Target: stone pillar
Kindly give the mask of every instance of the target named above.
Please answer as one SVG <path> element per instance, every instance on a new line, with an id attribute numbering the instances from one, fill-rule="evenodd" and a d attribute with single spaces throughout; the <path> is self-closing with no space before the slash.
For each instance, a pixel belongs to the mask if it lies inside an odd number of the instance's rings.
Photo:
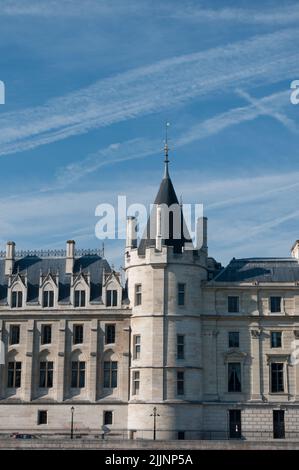
<path id="1" fill-rule="evenodd" d="M 22 389 L 22 397 L 24 401 L 31 401 L 32 397 L 33 381 L 32 367 L 33 363 L 34 343 L 34 336 L 35 324 L 34 320 L 28 320 L 27 324 L 26 339 L 26 346 L 24 363 L 22 365 L 21 387 Z"/>
<path id="2" fill-rule="evenodd" d="M 97 397 L 97 378 L 98 374 L 97 367 L 98 343 L 98 320 L 94 318 L 91 322 L 90 337 L 90 350 L 89 367 L 87 380 L 88 380 L 87 384 L 88 388 L 87 391 L 89 400 L 92 402 L 95 402 Z"/>
<path id="3" fill-rule="evenodd" d="M 256 329 L 250 329 L 251 337 L 251 361 L 252 359 L 251 366 L 251 393 L 250 400 L 261 400 L 261 383 L 260 378 L 261 380 L 260 365 L 260 331 L 257 327 Z"/>
<path id="4" fill-rule="evenodd" d="M 5 377 L 5 364 L 1 364 L 1 361 L 0 364 L 0 399 L 5 397 L 5 383 L 4 385 Z M 0 341 L 2 341 L 1 348 L 3 348 L 4 348 L 4 352 L 2 349 L 0 351 L 0 353 L 5 354 L 6 350 L 6 345 L 4 345 L 4 334 L 5 322 L 2 320 L 0 320 Z"/>
<path id="5" fill-rule="evenodd" d="M 61 403 L 64 399 L 65 372 L 65 358 L 66 332 L 67 320 L 60 320 L 59 324 L 58 341 L 58 356 L 55 369 L 56 371 L 56 400 Z"/>

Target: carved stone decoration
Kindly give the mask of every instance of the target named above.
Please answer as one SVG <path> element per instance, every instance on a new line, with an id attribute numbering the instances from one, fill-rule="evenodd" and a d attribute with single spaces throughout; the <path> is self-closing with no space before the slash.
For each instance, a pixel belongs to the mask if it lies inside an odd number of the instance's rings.
<path id="1" fill-rule="evenodd" d="M 255 339 L 259 338 L 259 337 L 261 334 L 261 330 L 255 329 L 253 330 L 251 330 L 251 334 L 252 338 L 256 338 Z"/>

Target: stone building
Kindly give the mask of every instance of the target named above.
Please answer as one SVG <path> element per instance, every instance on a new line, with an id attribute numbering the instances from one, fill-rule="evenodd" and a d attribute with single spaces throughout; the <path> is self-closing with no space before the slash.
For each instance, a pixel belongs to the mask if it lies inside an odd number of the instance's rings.
<path id="1" fill-rule="evenodd" d="M 166 153 L 165 171 L 144 238 L 136 241 L 136 219 L 128 217 L 125 253 L 125 285 L 122 284 L 121 275 L 113 270 L 101 252 L 76 250 L 74 241 L 68 241 L 66 252 L 17 252 L 13 242 L 8 242 L 5 252 L 0 253 L 0 336 L 6 364 L 0 365 L 0 433 L 20 432 L 70 434 L 72 419 L 75 433 L 131 438 L 153 438 L 153 423 L 155 418 L 157 438 L 169 439 L 252 438 L 288 438 L 299 437 L 299 366 L 296 360 L 296 341 L 299 337 L 299 240 L 293 245 L 291 258 L 265 258 L 233 259 L 225 269 L 208 255 L 206 218 L 199 221 L 203 228 L 202 245 L 195 248 L 188 236 L 180 206 L 168 172 L 168 161 Z M 179 236 L 174 236 L 175 226 L 179 220 Z"/>

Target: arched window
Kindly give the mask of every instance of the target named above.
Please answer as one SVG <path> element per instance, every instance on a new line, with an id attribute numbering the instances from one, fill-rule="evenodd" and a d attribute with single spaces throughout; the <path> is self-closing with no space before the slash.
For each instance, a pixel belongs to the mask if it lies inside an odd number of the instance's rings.
<path id="1" fill-rule="evenodd" d="M 85 386 L 86 364 L 86 362 L 84 356 L 83 356 L 81 351 L 78 350 L 73 352 L 71 359 L 71 388 L 84 388 Z"/>

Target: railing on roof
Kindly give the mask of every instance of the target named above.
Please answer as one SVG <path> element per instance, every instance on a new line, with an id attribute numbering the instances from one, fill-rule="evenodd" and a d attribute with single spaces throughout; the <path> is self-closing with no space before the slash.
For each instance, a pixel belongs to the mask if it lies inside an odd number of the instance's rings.
<path id="1" fill-rule="evenodd" d="M 35 256 L 41 258 L 66 257 L 66 250 L 60 249 L 61 250 L 52 249 L 50 250 L 20 250 L 16 251 L 15 256 L 17 258 L 21 258 L 29 256 Z M 97 256 L 104 257 L 104 249 L 75 249 L 75 257 L 90 256 Z M 6 258 L 6 251 L 0 251 L 0 258 Z"/>

